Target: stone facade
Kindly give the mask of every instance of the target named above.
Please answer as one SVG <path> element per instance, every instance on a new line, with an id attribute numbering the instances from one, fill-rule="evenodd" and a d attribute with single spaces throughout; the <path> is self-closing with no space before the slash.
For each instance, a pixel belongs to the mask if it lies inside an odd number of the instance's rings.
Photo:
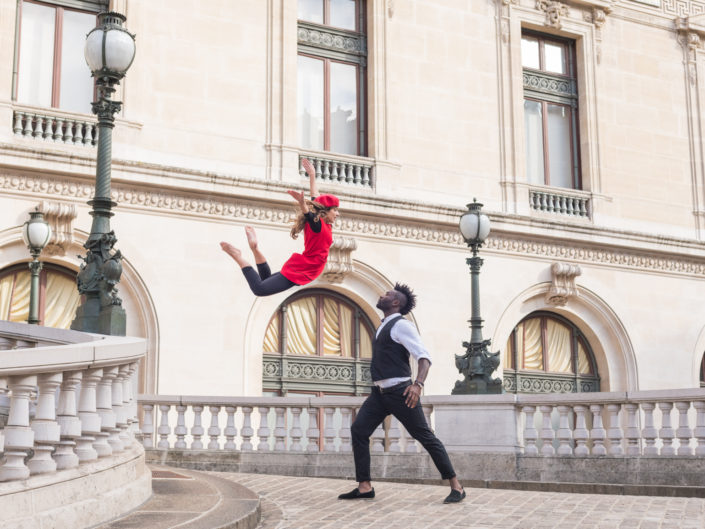
<path id="1" fill-rule="evenodd" d="M 464 260 L 468 253 L 456 225 L 466 203 L 477 197 L 492 220 L 492 232 L 482 251 L 482 310 L 485 337 L 502 351 L 515 324 L 535 310 L 553 311 L 572 321 L 587 338 L 594 352 L 603 391 L 697 387 L 705 341 L 701 302 L 705 297 L 705 180 L 702 131 L 704 3 L 699 1 L 567 0 L 563 1 L 507 0 L 462 2 L 367 0 L 367 156 L 340 159 L 372 165 L 374 178 L 368 187 L 325 181 L 320 188 L 341 197 L 342 214 L 333 232 L 341 238 L 338 267 L 309 286 L 333 290 L 354 300 L 376 323 L 376 298 L 398 280 L 414 286 L 420 301 L 412 316 L 435 361 L 426 386 L 427 394 L 449 394 L 458 375 L 453 359 L 469 336 L 470 280 Z M 140 376 L 142 392 L 167 394 L 260 395 L 262 388 L 262 341 L 269 319 L 289 293 L 255 299 L 232 261 L 217 246 L 222 239 L 244 248 L 244 225 L 255 225 L 264 251 L 275 270 L 302 244 L 287 236 L 292 208 L 285 189 L 308 186 L 299 171 L 297 139 L 297 2 L 286 0 L 246 0 L 199 5 L 179 0 L 121 0 L 111 6 L 127 14 L 127 29 L 137 34 L 137 57 L 116 95 L 125 103 L 115 125 L 113 151 L 113 195 L 118 204 L 112 221 L 126 268 L 119 288 L 128 316 L 128 334 L 146 337 L 150 348 Z M 88 142 L 67 142 L 15 131 L 18 112 L 53 115 L 83 123 L 92 117 L 17 104 L 12 87 L 17 2 L 0 3 L 0 185 L 0 269 L 29 259 L 19 229 L 32 209 L 45 201 L 73 214 L 63 224 L 61 251 L 43 255 L 45 260 L 77 271 L 90 223 L 86 202 L 93 194 L 96 149 Z M 521 51 L 521 28 L 575 39 L 578 87 L 581 189 L 563 193 L 590 206 L 588 216 L 570 216 L 536 207 L 533 197 L 561 191 L 528 183 L 525 168 Z M 554 303 L 555 262 L 579 267 Z"/>

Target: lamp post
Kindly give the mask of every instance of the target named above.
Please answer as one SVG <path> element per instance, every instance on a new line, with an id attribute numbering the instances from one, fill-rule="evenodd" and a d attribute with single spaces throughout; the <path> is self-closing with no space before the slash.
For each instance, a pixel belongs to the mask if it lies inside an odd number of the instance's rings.
<path id="1" fill-rule="evenodd" d="M 29 315 L 27 322 L 30 324 L 39 324 L 38 307 L 39 285 L 39 276 L 42 268 L 42 264 L 38 259 L 39 256 L 51 237 L 51 228 L 44 218 L 42 213 L 37 207 L 34 211 L 30 212 L 30 219 L 24 223 L 22 231 L 23 239 L 31 254 L 32 260 L 29 264 L 29 268 L 31 273 L 30 294 Z"/>
<path id="2" fill-rule="evenodd" d="M 473 203 L 467 205 L 468 210 L 461 216 L 459 226 L 463 238 L 472 251 L 472 257 L 465 259 L 470 268 L 471 280 L 471 317 L 469 321 L 471 329 L 471 337 L 470 342 L 462 342 L 466 350 L 465 355 L 455 356 L 455 363 L 460 372 L 465 378 L 456 382 L 451 394 L 497 394 L 502 393 L 502 381 L 498 378 L 491 379 L 491 375 L 499 365 L 499 352 L 491 353 L 488 350 L 491 341 L 482 339 L 482 319 L 480 315 L 480 303 L 479 274 L 483 261 L 478 255 L 478 251 L 490 233 L 490 222 L 488 217 L 481 212 L 482 204 L 473 199 Z"/>
<path id="3" fill-rule="evenodd" d="M 93 218 L 90 235 L 84 246 L 88 250 L 77 279 L 79 292 L 82 296 L 82 302 L 71 325 L 71 329 L 110 335 L 125 335 L 126 318 L 121 299 L 117 295 L 116 287 L 122 272 L 121 251 L 112 249 L 117 240 L 110 226 L 111 209 L 117 204 L 111 200 L 111 188 L 112 130 L 114 126 L 114 114 L 120 110 L 122 103 L 111 99 L 117 85 L 124 76 L 135 56 L 134 36 L 122 27 L 126 19 L 122 14 L 111 12 L 98 14 L 98 26 L 87 35 L 85 47 L 85 59 L 95 79 L 97 98 L 92 104 L 92 112 L 98 116 L 98 137 L 95 197 L 88 203 L 93 209 L 90 213 Z"/>

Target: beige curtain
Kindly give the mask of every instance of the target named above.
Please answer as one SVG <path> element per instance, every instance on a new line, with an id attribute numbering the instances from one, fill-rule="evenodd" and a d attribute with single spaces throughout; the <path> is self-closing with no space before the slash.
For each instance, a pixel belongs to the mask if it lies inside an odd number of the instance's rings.
<path id="1" fill-rule="evenodd" d="M 504 369 L 513 369 L 511 359 L 512 361 L 512 336 L 511 333 L 506 345 L 505 350 L 503 356 L 503 365 L 502 363 Z"/>
<path id="2" fill-rule="evenodd" d="M 578 374 L 592 374 L 591 364 L 589 360 L 587 352 L 580 341 L 578 341 Z"/>
<path id="3" fill-rule="evenodd" d="M 336 300 L 328 298 L 323 299 L 323 354 L 341 356 L 341 351 L 340 326 L 338 316 L 338 304 Z"/>
<path id="4" fill-rule="evenodd" d="M 341 303 L 339 306 L 340 312 L 340 339 L 342 356 L 346 357 L 350 357 L 353 355 L 352 350 L 352 336 L 353 314 L 351 309 Z"/>
<path id="5" fill-rule="evenodd" d="M 0 279 L 0 320 L 8 320 L 9 318 L 10 307 L 12 298 L 12 291 L 16 274 L 10 274 Z"/>
<path id="6" fill-rule="evenodd" d="M 360 358 L 372 358 L 372 336 L 366 326 L 361 321 L 360 326 Z"/>
<path id="7" fill-rule="evenodd" d="M 548 355 L 548 367 L 551 372 L 572 373 L 571 331 L 568 327 L 554 320 L 547 319 L 546 336 Z"/>
<path id="8" fill-rule="evenodd" d="M 287 344 L 287 349 L 286 353 L 290 354 L 307 355 L 316 355 L 316 297 L 306 297 L 298 300 L 289 304 L 286 312 Z"/>
<path id="9" fill-rule="evenodd" d="M 263 343 L 263 353 L 278 353 L 280 344 L 280 335 L 279 331 L 280 327 L 279 323 L 280 321 L 280 314 L 278 311 L 271 321 L 266 331 Z"/>
<path id="10" fill-rule="evenodd" d="M 12 303 L 9 314 L 9 321 L 18 322 L 28 321 L 29 313 L 29 305 L 30 295 L 31 275 L 29 270 L 17 272 L 14 290 L 12 297 Z"/>
<path id="11" fill-rule="evenodd" d="M 543 370 L 543 355 L 541 339 L 541 322 L 540 318 L 532 318 L 524 322 L 517 327 L 517 334 L 519 351 L 523 351 L 523 369 Z M 521 334 L 521 339 L 518 338 Z"/>
<path id="12" fill-rule="evenodd" d="M 80 297 L 74 280 L 62 274 L 47 271 L 47 279 L 45 293 L 45 300 L 43 325 L 51 327 L 67 329 L 69 328 L 75 316 L 76 310 L 80 302 Z"/>

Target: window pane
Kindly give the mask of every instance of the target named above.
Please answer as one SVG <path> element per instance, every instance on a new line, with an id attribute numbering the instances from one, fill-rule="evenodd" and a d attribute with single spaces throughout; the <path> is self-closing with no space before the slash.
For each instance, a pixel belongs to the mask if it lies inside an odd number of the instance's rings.
<path id="1" fill-rule="evenodd" d="M 330 150 L 339 153 L 357 155 L 357 67 L 353 65 L 330 62 L 330 113 L 331 135 Z"/>
<path id="2" fill-rule="evenodd" d="M 20 46 L 18 89 L 18 101 L 34 105 L 50 107 L 52 102 L 52 87 L 54 54 L 55 8 L 31 3 L 23 2 L 22 7 L 22 15 Z"/>
<path id="3" fill-rule="evenodd" d="M 30 291 L 31 287 L 31 275 L 28 269 L 16 272 L 15 277 L 14 291 L 12 293 L 11 305 L 10 306 L 8 320 L 14 322 L 26 322 L 29 316 Z"/>
<path id="4" fill-rule="evenodd" d="M 512 338 L 511 333 L 509 338 L 507 341 L 503 361 L 503 368 L 508 369 L 514 369 L 513 365 Z"/>
<path id="5" fill-rule="evenodd" d="M 364 324 L 360 323 L 360 358 L 372 358 L 372 336 L 369 329 Z"/>
<path id="6" fill-rule="evenodd" d="M 323 4 L 324 0 L 298 0 L 298 19 L 316 23 L 323 24 Z"/>
<path id="7" fill-rule="evenodd" d="M 539 44 L 537 38 L 527 37 L 522 37 L 522 47 L 521 51 L 522 55 L 522 66 L 529 68 L 538 69 L 540 68 L 539 55 Z"/>
<path id="8" fill-rule="evenodd" d="M 341 355 L 341 340 L 338 304 L 336 300 L 329 298 L 325 298 L 323 304 L 323 355 Z"/>
<path id="9" fill-rule="evenodd" d="M 300 299 L 289 304 L 286 313 L 287 349 L 287 354 L 312 355 L 316 355 L 316 330 L 317 326 L 316 319 L 316 297 L 308 297 Z"/>
<path id="10" fill-rule="evenodd" d="M 578 374 L 592 374 L 592 366 L 589 360 L 588 354 L 585 348 L 580 340 L 578 340 Z"/>
<path id="11" fill-rule="evenodd" d="M 11 306 L 14 282 L 15 280 L 15 274 L 8 274 L 0 279 L 0 320 L 9 320 L 9 315 Z"/>
<path id="12" fill-rule="evenodd" d="M 330 0 L 330 25 L 344 29 L 355 30 L 355 6 L 356 0 Z"/>
<path id="13" fill-rule="evenodd" d="M 63 16 L 61 52 L 61 72 L 59 101 L 59 107 L 65 110 L 91 114 L 91 101 L 93 101 L 93 81 L 84 56 L 84 48 L 87 33 L 96 26 L 96 18 L 94 14 L 65 10 Z"/>
<path id="14" fill-rule="evenodd" d="M 550 185 L 556 187 L 573 188 L 571 149 L 571 111 L 569 107 L 561 105 L 547 104 L 547 116 L 549 165 Z"/>
<path id="15" fill-rule="evenodd" d="M 552 319 L 547 319 L 546 324 L 546 342 L 548 361 L 548 369 L 553 372 L 569 373 L 573 373 L 572 363 L 571 330 L 566 326 Z"/>
<path id="16" fill-rule="evenodd" d="M 353 349 L 352 338 L 353 334 L 352 330 L 353 322 L 353 313 L 352 309 L 341 303 L 339 305 L 340 327 L 340 332 L 341 354 L 345 357 L 353 357 Z"/>
<path id="17" fill-rule="evenodd" d="M 42 325 L 49 327 L 65 329 L 69 328 L 73 320 L 80 301 L 80 297 L 76 285 L 76 279 L 52 270 L 46 270 L 46 287 L 44 297 L 44 313 Z"/>
<path id="18" fill-rule="evenodd" d="M 279 333 L 280 325 L 280 315 L 278 311 L 271 321 L 266 331 L 263 343 L 263 353 L 280 353 L 280 331 Z"/>
<path id="19" fill-rule="evenodd" d="M 324 96 L 323 61 L 303 56 L 298 56 L 298 84 L 297 88 L 299 141 L 300 146 L 307 149 L 324 150 Z"/>
<path id="20" fill-rule="evenodd" d="M 548 42 L 544 42 L 544 71 L 553 72 L 561 74 L 565 74 L 565 47 L 562 45 Z"/>
<path id="21" fill-rule="evenodd" d="M 525 127 L 526 157 L 526 164 L 527 178 L 529 183 L 542 185 L 545 183 L 544 172 L 544 153 L 543 134 L 542 111 L 542 105 L 539 101 L 525 100 L 524 105 Z"/>
<path id="22" fill-rule="evenodd" d="M 543 359 L 543 351 L 541 337 L 541 322 L 540 318 L 532 318 L 517 326 L 517 333 L 523 333 L 523 365 L 525 369 L 544 370 Z"/>

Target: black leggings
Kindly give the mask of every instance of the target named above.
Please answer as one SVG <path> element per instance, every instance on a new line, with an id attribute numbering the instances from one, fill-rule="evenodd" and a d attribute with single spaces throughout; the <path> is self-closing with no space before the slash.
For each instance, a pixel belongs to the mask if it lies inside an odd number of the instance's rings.
<path id="1" fill-rule="evenodd" d="M 265 262 L 257 265 L 257 272 L 250 266 L 241 269 L 246 279 L 252 292 L 257 296 L 267 296 L 282 292 L 297 284 L 288 279 L 279 272 L 272 275 L 268 264 Z"/>

